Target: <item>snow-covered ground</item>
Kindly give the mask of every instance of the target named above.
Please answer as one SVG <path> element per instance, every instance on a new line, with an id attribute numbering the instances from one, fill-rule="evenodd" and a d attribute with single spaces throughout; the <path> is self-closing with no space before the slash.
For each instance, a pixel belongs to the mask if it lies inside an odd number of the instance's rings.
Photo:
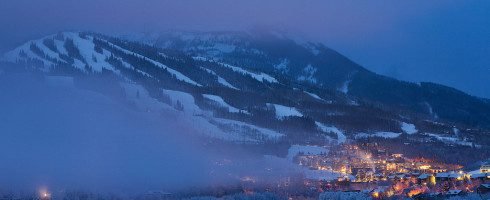
<path id="1" fill-rule="evenodd" d="M 302 153 L 306 155 L 318 155 L 325 154 L 329 152 L 326 148 L 318 146 L 302 145 L 292 145 L 288 150 L 288 154 L 287 158 L 290 160 L 291 160 L 297 155 L 300 153 Z"/>
<path id="2" fill-rule="evenodd" d="M 173 110 L 173 108 L 172 107 L 157 100 L 149 96 L 148 92 L 145 88 L 140 85 L 129 83 L 120 83 L 121 87 L 124 89 L 126 98 L 135 104 L 136 107 L 142 111 L 149 112 L 155 112 L 163 110 Z"/>
<path id="3" fill-rule="evenodd" d="M 295 108 L 293 107 L 283 106 L 285 105 L 273 104 L 269 103 L 266 105 L 273 107 L 274 107 L 275 113 L 277 119 L 285 119 L 283 118 L 288 117 L 295 116 L 300 117 L 304 116 Z"/>
<path id="4" fill-rule="evenodd" d="M 113 57 L 117 59 L 122 63 L 122 65 L 125 67 L 129 69 L 135 70 L 137 72 L 145 76 L 152 78 L 155 78 L 149 74 L 138 69 L 133 66 L 125 61 L 121 58 L 116 56 Z M 110 56 L 111 54 L 111 53 L 104 49 L 103 51 L 105 56 L 106 55 Z"/>
<path id="5" fill-rule="evenodd" d="M 179 91 L 167 90 L 163 90 L 163 93 L 168 95 L 172 101 L 172 105 L 176 106 L 177 101 L 182 103 L 184 116 L 179 116 L 179 120 L 184 121 L 194 128 L 201 129 L 200 133 L 203 133 L 208 136 L 228 141 L 232 141 L 240 143 L 259 143 L 268 140 L 277 140 L 285 135 L 269 129 L 259 127 L 243 122 L 232 120 L 219 118 L 215 118 L 209 113 L 199 108 L 195 103 L 195 99 L 191 94 Z M 239 112 L 240 110 L 229 105 L 219 96 L 211 95 L 202 95 L 206 98 L 214 101 L 218 103 L 222 106 L 226 106 L 232 112 Z M 218 127 L 226 126 L 226 131 Z"/>
<path id="6" fill-rule="evenodd" d="M 177 121 L 184 123 L 190 128 L 201 130 L 196 134 L 201 134 L 213 138 L 240 143 L 260 143 L 266 141 L 276 141 L 285 135 L 270 129 L 263 128 L 243 122 L 232 120 L 212 117 L 211 113 L 201 110 L 195 103 L 195 99 L 191 94 L 179 91 L 167 90 L 162 90 L 162 92 L 170 97 L 172 106 L 168 105 L 150 97 L 146 89 L 139 85 L 127 83 L 120 84 L 124 89 L 126 94 L 126 98 L 135 104 L 139 110 L 147 112 L 164 111 L 167 113 L 172 113 L 172 118 Z M 233 107 L 227 104 L 221 97 L 213 95 L 202 95 L 206 98 L 214 101 L 218 103 L 222 106 L 227 106 L 230 112 L 239 112 L 239 109 Z M 183 107 L 183 111 L 179 111 L 174 108 L 178 101 Z M 226 130 L 221 129 L 222 126 L 226 126 Z M 248 113 L 244 111 L 242 113 Z"/>
<path id="7" fill-rule="evenodd" d="M 127 83 L 122 83 L 121 85 L 125 91 L 127 99 L 134 103 L 139 110 L 147 112 L 165 112 L 167 117 L 171 117 L 175 120 L 187 125 L 191 129 L 196 129 L 201 131 L 193 133 L 204 135 L 212 138 L 216 138 L 228 141 L 241 142 L 250 142 L 250 139 L 239 134 L 234 134 L 228 133 L 220 129 L 215 125 L 209 122 L 210 114 L 203 111 L 195 104 L 194 99 L 190 94 L 184 92 L 168 90 L 163 90 L 162 92 L 170 97 L 173 106 L 175 106 L 178 100 L 183 106 L 183 111 L 181 112 L 177 110 L 173 107 L 150 97 L 146 89 L 139 85 Z"/>
<path id="8" fill-rule="evenodd" d="M 196 105 L 194 97 L 191 94 L 179 91 L 169 90 L 167 90 L 163 89 L 162 92 L 170 97 L 174 106 L 179 102 L 183 105 L 183 112 L 187 114 L 188 115 L 199 115 L 205 113 Z"/>
<path id="9" fill-rule="evenodd" d="M 319 122 L 315 122 L 315 123 L 323 132 L 328 133 L 335 133 L 337 136 L 337 140 L 339 144 L 342 143 L 344 143 L 346 141 L 346 137 L 344 133 L 341 130 L 334 126 L 328 126 Z"/>
<path id="10" fill-rule="evenodd" d="M 28 58 L 34 59 L 42 61 L 46 68 L 45 70 L 48 71 L 48 67 L 55 64 L 52 60 L 63 62 L 66 62 L 61 57 L 61 55 L 67 55 L 68 53 L 64 46 L 66 40 L 69 39 L 73 40 L 75 47 L 77 47 L 83 60 L 76 58 L 74 58 L 73 66 L 83 71 L 86 71 L 85 67 L 87 63 L 95 72 L 101 72 L 103 68 L 112 71 L 119 75 L 119 71 L 115 69 L 112 65 L 106 62 L 106 59 L 112 54 L 104 49 L 101 54 L 93 49 L 95 45 L 91 36 L 84 38 L 80 37 L 79 33 L 73 32 L 65 32 L 60 34 L 64 37 L 64 40 L 62 41 L 54 35 L 48 36 L 38 40 L 32 40 L 17 48 L 10 52 L 7 52 L 2 59 L 13 62 L 26 59 L 27 58 L 21 56 L 21 52 L 25 53 Z M 179 80 L 198 86 L 202 86 L 183 74 L 175 70 L 170 68 L 163 64 L 136 53 L 130 51 L 106 41 L 115 48 L 127 54 L 131 54 L 144 59 L 166 70 Z M 48 58 L 42 57 L 33 52 L 30 47 L 32 43 L 41 50 Z M 50 39 L 54 40 L 54 45 L 57 51 L 54 51 L 46 46 L 43 41 L 46 39 Z M 220 80 L 222 84 L 226 84 L 224 80 Z M 129 65 L 125 65 L 126 67 L 130 67 Z"/>
<path id="11" fill-rule="evenodd" d="M 318 83 L 317 82 L 317 79 L 315 77 L 316 71 L 317 73 L 317 68 L 312 66 L 313 65 L 309 64 L 303 69 L 302 74 L 297 77 L 298 82 L 299 81 L 303 81 L 308 82 L 314 84 Z"/>
<path id="12" fill-rule="evenodd" d="M 454 127 L 453 128 L 453 133 L 454 133 L 456 137 L 458 137 L 460 133 L 460 130 L 458 128 Z"/>
<path id="13" fill-rule="evenodd" d="M 438 117 L 437 113 L 435 113 L 432 106 L 427 102 L 425 102 L 425 104 L 427 108 L 429 113 L 433 118 L 438 119 Z"/>
<path id="14" fill-rule="evenodd" d="M 44 63 L 45 66 L 56 64 L 50 60 L 54 60 L 60 62 L 66 62 L 61 57 L 61 55 L 67 55 L 68 53 L 64 46 L 66 39 L 71 39 L 79 51 L 83 61 L 75 57 L 73 65 L 80 70 L 85 71 L 85 62 L 96 72 L 100 72 L 105 69 L 119 73 L 110 64 L 105 61 L 110 53 L 104 50 L 102 54 L 94 51 L 94 47 L 93 38 L 89 37 L 85 38 L 81 38 L 78 33 L 70 32 L 65 32 L 60 34 L 65 38 L 62 42 L 56 35 L 51 35 L 38 40 L 33 40 L 28 42 L 12 51 L 5 54 L 5 59 L 11 61 L 26 59 L 21 56 L 21 52 L 24 52 L 27 56 L 29 58 L 40 60 Z M 30 47 L 32 43 L 34 45 L 38 48 L 45 54 L 47 58 L 41 57 L 33 52 Z M 55 51 L 49 48 L 44 44 L 43 40 L 53 40 Z"/>
<path id="15" fill-rule="evenodd" d="M 472 142 L 465 141 L 455 137 L 444 136 L 438 135 L 440 134 L 428 133 L 422 133 L 425 135 L 434 138 L 439 141 L 448 144 L 452 144 L 464 146 L 471 146 L 480 147 L 480 145 L 476 145 Z"/>
<path id="16" fill-rule="evenodd" d="M 325 181 L 336 180 L 341 174 L 337 172 L 334 172 L 330 170 L 314 170 L 303 168 L 303 170 L 304 174 L 307 179 L 318 180 Z"/>
<path id="17" fill-rule="evenodd" d="M 326 154 L 330 151 L 329 150 L 323 147 L 318 146 L 302 145 L 293 145 L 288 149 L 288 153 L 287 158 L 291 163 L 293 160 L 294 156 L 295 156 L 301 153 L 305 155 L 319 155 Z M 310 169 L 306 167 L 302 166 L 298 166 L 300 171 L 307 179 L 318 180 L 325 180 L 323 181 L 333 180 L 337 179 L 341 174 L 333 171 L 331 170 L 318 170 Z"/>
<path id="18" fill-rule="evenodd" d="M 351 80 L 349 79 L 350 80 L 346 80 L 342 86 L 342 87 L 339 88 L 339 91 L 345 94 L 347 94 L 349 91 L 349 87 Z"/>
<path id="19" fill-rule="evenodd" d="M 418 130 L 417 130 L 415 125 L 413 124 L 408 123 L 404 122 L 403 123 L 402 121 L 401 126 L 402 131 L 406 133 L 412 135 L 410 134 L 414 134 L 418 132 Z"/>
<path id="20" fill-rule="evenodd" d="M 196 46 L 189 48 L 192 49 L 201 50 L 206 52 L 208 56 L 215 56 L 224 53 L 229 53 L 233 52 L 236 48 L 236 47 L 237 46 L 224 43 L 213 43 L 213 46 L 207 46 L 209 45 L 201 46 Z"/>
<path id="21" fill-rule="evenodd" d="M 117 45 L 113 44 L 108 41 L 104 41 L 113 47 L 127 54 L 133 55 L 140 58 L 144 59 L 161 68 L 166 70 L 173 75 L 179 80 L 198 86 L 202 86 L 188 77 L 181 73 L 175 70 L 170 68 L 163 64 L 151 59 L 144 56 L 125 49 Z"/>
<path id="22" fill-rule="evenodd" d="M 259 143 L 268 140 L 277 140 L 285 135 L 272 130 L 259 127 L 253 125 L 238 121 L 219 118 L 215 118 L 209 113 L 199 108 L 195 103 L 195 99 L 191 94 L 179 91 L 167 90 L 163 90 L 163 93 L 168 95 L 171 99 L 174 106 L 176 105 L 178 100 L 183 106 L 183 111 L 184 115 L 176 116 L 179 120 L 184 122 L 192 128 L 200 129 L 200 133 L 210 137 L 240 143 Z M 209 95 L 204 98 L 211 98 L 213 101 L 217 99 L 221 103 L 225 103 L 219 96 Z M 222 125 L 226 126 L 226 131 L 221 129 L 218 125 Z M 238 111 L 238 109 L 230 106 L 231 109 L 237 109 L 233 111 Z"/>
<path id="23" fill-rule="evenodd" d="M 95 45 L 92 37 L 87 37 L 87 39 L 81 38 L 78 33 L 69 32 L 64 34 L 65 37 L 72 39 L 75 45 L 79 50 L 80 54 L 90 67 L 95 71 L 100 72 L 104 69 L 107 69 L 111 71 L 116 71 L 113 66 L 105 61 L 110 55 L 110 53 L 104 50 L 102 55 L 94 50 Z M 80 66 L 77 67 L 82 69 L 86 66 L 82 62 Z"/>
<path id="24" fill-rule="evenodd" d="M 231 69 L 236 72 L 238 72 L 244 74 L 249 75 L 253 78 L 257 80 L 262 82 L 266 81 L 272 83 L 277 83 L 278 81 L 273 77 L 267 74 L 263 73 L 262 72 L 257 74 L 257 73 L 250 72 L 239 67 L 231 66 L 233 65 L 225 64 L 223 63 L 222 65 Z"/>
<path id="25" fill-rule="evenodd" d="M 187 117 L 184 119 L 187 124 L 191 127 L 202 131 L 198 132 L 202 134 L 205 136 L 218 139 L 240 143 L 253 143 L 262 142 L 243 134 L 243 132 L 233 131 L 235 132 L 228 131 L 224 131 L 219 128 L 214 124 L 210 122 L 210 119 L 214 119 L 212 118 L 207 118 L 200 116 L 194 116 L 190 117 Z"/>
<path id="26" fill-rule="evenodd" d="M 402 133 L 388 132 L 376 132 L 371 134 L 363 133 L 359 133 L 355 135 L 356 140 L 357 139 L 360 138 L 375 137 L 379 137 L 389 139 L 391 139 L 399 137 L 401 134 Z"/>
<path id="27" fill-rule="evenodd" d="M 230 105 L 227 103 L 219 96 L 207 94 L 203 94 L 203 97 L 210 100 L 215 102 L 221 107 L 228 109 L 229 112 L 234 113 L 241 113 L 239 112 L 246 114 L 250 114 L 250 113 L 244 110 L 239 109 Z"/>
<path id="28" fill-rule="evenodd" d="M 285 58 L 283 59 L 281 59 L 279 64 L 274 65 L 274 68 L 278 71 L 282 73 L 287 73 L 289 70 L 288 63 L 289 65 L 289 60 Z"/>
<path id="29" fill-rule="evenodd" d="M 315 99 L 322 101 L 324 101 L 322 98 L 317 95 L 313 93 L 307 92 L 306 91 L 304 92 Z"/>
<path id="30" fill-rule="evenodd" d="M 249 137 L 249 138 L 245 140 L 254 140 L 258 139 L 254 137 L 258 137 L 269 140 L 276 140 L 284 136 L 284 135 L 273 130 L 259 127 L 254 125 L 248 124 L 244 122 L 234 120 L 219 118 L 214 118 L 211 120 L 218 122 L 218 123 L 230 126 L 229 128 L 232 128 L 234 132 L 238 133 L 244 137 Z M 263 136 L 265 137 L 263 137 L 257 136 L 250 133 L 257 133 Z"/>
<path id="31" fill-rule="evenodd" d="M 334 180 L 338 178 L 341 174 L 330 170 L 318 170 L 310 169 L 304 166 L 301 166 L 292 162 L 292 157 L 289 155 L 296 155 L 300 152 L 303 152 L 308 155 L 319 155 L 324 153 L 328 153 L 328 150 L 322 147 L 314 146 L 294 145 L 290 147 L 288 157 L 284 158 L 280 158 L 275 156 L 267 156 L 269 155 L 264 156 L 265 160 L 269 160 L 277 163 L 281 163 L 280 170 L 288 170 L 288 174 L 299 173 L 304 175 L 307 179 L 318 180 Z"/>
<path id="32" fill-rule="evenodd" d="M 476 169 L 478 170 L 474 170 L 467 173 L 467 174 L 471 176 L 471 175 L 480 174 L 481 174 L 481 173 L 480 169 Z"/>
<path id="33" fill-rule="evenodd" d="M 32 51 L 31 52 L 30 46 L 31 44 L 35 44 L 37 46 L 42 50 L 44 49 L 48 49 L 45 53 L 48 57 L 62 61 L 61 60 L 55 53 L 54 54 L 53 52 L 43 45 L 37 45 L 38 43 L 42 43 L 40 39 L 40 41 L 32 40 L 22 45 L 11 51 L 6 53 L 2 56 L 2 60 L 3 60 L 11 62 L 16 62 L 20 60 L 24 60 L 28 58 L 33 59 L 35 59 L 41 61 L 46 68 L 44 70 L 48 71 L 48 67 L 53 64 L 55 64 L 53 62 L 36 54 Z M 21 52 L 25 53 L 26 58 L 21 56 Z"/>
<path id="34" fill-rule="evenodd" d="M 239 89 L 235 87 L 231 84 L 228 82 L 223 78 L 218 75 L 213 71 L 209 69 L 205 68 L 201 68 L 211 74 L 215 75 L 216 77 L 217 75 L 218 81 L 219 83 L 224 86 L 237 90 L 239 90 Z"/>
<path id="35" fill-rule="evenodd" d="M 321 50 L 318 49 L 314 44 L 308 43 L 306 44 L 303 45 L 303 46 L 308 49 L 309 49 L 312 54 L 316 55 L 316 56 L 320 54 Z"/>
<path id="36" fill-rule="evenodd" d="M 234 66 L 224 63 L 217 62 L 213 60 L 202 57 L 192 57 L 196 60 L 203 61 L 208 61 L 215 62 L 219 64 L 224 67 L 230 68 L 231 69 L 235 72 L 245 75 L 248 75 L 257 80 L 257 81 L 264 82 L 264 81 L 272 83 L 278 83 L 278 81 L 273 77 L 269 75 L 262 72 L 258 73 L 251 72 L 246 70 L 239 67 Z"/>
<path id="37" fill-rule="evenodd" d="M 183 122 L 187 124 L 192 128 L 201 129 L 200 133 L 213 138 L 216 138 L 228 141 L 245 142 L 250 142 L 250 139 L 238 134 L 228 133 L 220 129 L 214 124 L 210 123 L 211 114 L 200 109 L 195 103 L 195 99 L 191 94 L 179 91 L 169 90 L 162 90 L 162 92 L 170 97 L 173 106 L 176 106 L 178 101 L 183 107 L 183 111 L 180 113 L 184 113 L 184 115 L 177 115 L 178 119 Z"/>

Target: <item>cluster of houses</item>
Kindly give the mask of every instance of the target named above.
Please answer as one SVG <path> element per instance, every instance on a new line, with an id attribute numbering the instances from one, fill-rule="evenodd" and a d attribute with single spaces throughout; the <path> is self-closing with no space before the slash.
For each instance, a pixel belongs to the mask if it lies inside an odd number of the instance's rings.
<path id="1" fill-rule="evenodd" d="M 389 175 L 387 179 L 381 180 L 376 180 L 372 182 L 349 182 L 349 184 L 342 184 L 346 187 L 337 188 L 335 189 L 344 191 L 365 193 L 376 199 L 381 199 L 396 196 L 403 196 L 418 199 L 444 199 L 450 196 L 460 196 L 464 198 L 468 195 L 472 195 L 485 196 L 490 199 L 490 173 L 488 165 L 484 165 L 479 169 L 468 173 L 461 171 L 453 171 L 434 173 L 400 173 Z"/>
<path id="2" fill-rule="evenodd" d="M 490 183 L 490 165 L 483 165 L 477 170 L 469 172 L 462 171 L 463 166 L 447 164 L 432 161 L 424 158 L 414 159 L 404 157 L 402 154 L 389 154 L 384 150 L 375 145 L 368 146 L 372 151 L 366 151 L 354 145 L 345 145 L 342 149 L 334 151 L 330 151 L 328 155 L 300 155 L 294 159 L 298 164 L 309 167 L 310 169 L 325 170 L 336 172 L 340 174 L 337 180 L 328 182 L 326 190 L 343 191 L 363 191 L 368 193 L 373 197 L 405 196 L 412 197 L 418 196 L 435 197 L 461 195 L 465 195 L 477 192 L 488 193 L 488 187 Z"/>

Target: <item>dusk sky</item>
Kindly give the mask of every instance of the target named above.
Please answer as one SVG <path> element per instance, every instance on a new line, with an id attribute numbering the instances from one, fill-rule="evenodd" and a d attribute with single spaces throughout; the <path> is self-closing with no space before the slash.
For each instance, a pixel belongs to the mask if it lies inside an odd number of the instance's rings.
<path id="1" fill-rule="evenodd" d="M 173 1 L 155 0 L 140 1 L 136 0 L 5 0 L 0 2 L 0 54 L 21 44 L 27 40 L 64 30 L 86 30 L 114 34 L 132 32 L 161 31 L 170 29 L 207 31 L 220 30 L 245 30 L 259 26 L 287 32 L 314 41 L 321 42 L 345 55 L 365 67 L 378 73 L 409 81 L 430 81 L 452 86 L 474 95 L 490 98 L 490 11 L 490 1 L 369 1 L 319 1 L 249 0 L 245 1 L 217 0 L 202 1 L 194 0 Z"/>

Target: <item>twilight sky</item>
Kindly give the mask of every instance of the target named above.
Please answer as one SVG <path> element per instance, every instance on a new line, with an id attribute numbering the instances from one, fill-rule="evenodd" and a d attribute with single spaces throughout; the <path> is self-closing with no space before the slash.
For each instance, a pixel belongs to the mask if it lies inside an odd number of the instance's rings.
<path id="1" fill-rule="evenodd" d="M 212 31 L 213 30 L 246 30 L 256 26 L 272 28 L 320 42 L 342 53 L 365 67 L 378 73 L 409 81 L 430 81 L 452 86 L 474 95 L 490 98 L 490 11 L 490 1 L 479 0 L 469 1 L 446 0 L 428 2 L 423 0 L 407 1 L 383 1 L 379 0 L 367 1 L 325 1 L 316 0 L 300 1 L 278 0 L 177 0 L 171 1 L 161 0 L 2 0 L 0 7 L 0 54 L 30 39 L 65 30 L 87 30 L 108 33 L 158 31 L 171 29 Z"/>

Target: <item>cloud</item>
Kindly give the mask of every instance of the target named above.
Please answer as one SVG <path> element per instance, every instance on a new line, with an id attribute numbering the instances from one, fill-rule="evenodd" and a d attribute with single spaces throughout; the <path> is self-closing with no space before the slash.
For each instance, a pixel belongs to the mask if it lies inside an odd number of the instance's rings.
<path id="1" fill-rule="evenodd" d="M 164 109 L 157 111 L 145 112 L 136 108 L 122 96 L 110 94 L 120 94 L 120 87 L 109 87 L 113 82 L 102 79 L 91 79 L 82 85 L 78 81 L 73 84 L 71 77 L 57 77 L 5 72 L 0 74 L 0 90 L 2 94 L 0 102 L 0 156 L 3 160 L 0 164 L 0 192 L 29 192 L 44 189 L 60 195 L 65 191 L 82 191 L 108 193 L 139 194 L 152 190 L 172 192 L 185 190 L 237 185 L 241 177 L 246 176 L 260 177 L 260 183 L 268 183 L 296 172 L 296 166 L 285 159 L 266 159 L 259 153 L 250 150 L 245 146 L 215 141 L 210 142 L 210 138 L 202 137 L 202 127 L 189 126 L 188 121 L 183 120 L 173 112 Z M 86 88 L 104 88 L 104 94 Z"/>

